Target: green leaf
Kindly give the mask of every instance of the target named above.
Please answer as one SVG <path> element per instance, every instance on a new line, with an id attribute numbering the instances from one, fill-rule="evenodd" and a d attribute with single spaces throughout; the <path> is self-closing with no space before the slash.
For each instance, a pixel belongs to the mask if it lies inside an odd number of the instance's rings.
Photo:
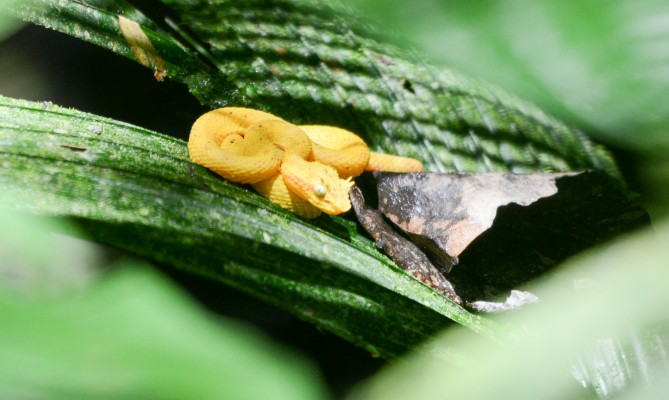
<path id="1" fill-rule="evenodd" d="M 0 13 L 0 41 L 6 36 L 8 36 L 22 24 L 14 19 Z M 0 0 L 0 9 L 4 8 L 8 8 L 18 2 L 15 0 Z"/>
<path id="2" fill-rule="evenodd" d="M 559 273 L 531 289 L 542 299 L 537 305 L 499 318 L 499 323 L 522 324 L 526 332 L 512 341 L 490 343 L 459 329 L 448 330 L 424 347 L 380 374 L 354 398 L 377 399 L 436 398 L 446 393 L 451 398 L 565 399 L 580 398 L 612 398 L 623 393 L 626 398 L 663 398 L 667 396 L 667 347 L 669 343 L 669 319 L 666 311 L 669 306 L 669 291 L 665 290 L 669 273 L 666 266 L 669 261 L 669 220 L 665 219 L 654 228 L 646 230 L 576 258 L 564 266 Z M 456 364 L 446 351 L 454 346 L 461 352 Z M 662 395 L 649 396 L 650 392 Z"/>
<path id="3" fill-rule="evenodd" d="M 530 3 L 522 0 L 469 2 L 465 1 L 420 0 L 417 4 L 399 0 L 387 0 L 382 8 L 372 0 L 344 0 L 359 7 L 361 13 L 394 27 L 406 45 L 416 45 L 435 60 L 500 84 L 516 93 L 533 100 L 552 113 L 586 127 L 600 139 L 631 149 L 666 154 L 669 144 L 666 133 L 669 105 L 665 100 L 669 82 L 669 60 L 666 49 L 669 42 L 669 8 L 664 0 L 647 0 L 631 2 L 623 0 L 601 1 L 596 0 L 568 1 L 537 0 Z"/>
<path id="4" fill-rule="evenodd" d="M 175 36 L 138 17 L 148 38 L 163 62 L 166 77 L 185 83 L 199 100 L 212 108 L 227 104 L 264 109 L 295 122 L 330 124 L 347 128 L 362 135 L 375 149 L 420 158 L 430 171 L 523 171 L 599 169 L 619 178 L 619 173 L 607 152 L 589 141 L 586 137 L 530 105 L 494 87 L 425 64 L 409 53 L 371 39 L 372 35 L 348 12 L 337 6 L 309 0 L 271 1 L 189 1 L 165 0 L 178 19 L 171 24 L 177 27 L 186 25 L 202 55 L 180 45 Z M 98 44 L 127 57 L 134 57 L 120 30 L 116 2 L 112 1 L 32 0 L 19 6 L 18 13 L 24 19 L 50 27 Z"/>
<path id="5" fill-rule="evenodd" d="M 321 217 L 312 225 L 249 191 L 224 181 L 204 168 L 189 162 L 185 142 L 111 120 L 43 104 L 0 98 L 0 128 L 1 156 L 0 193 L 22 200 L 13 207 L 40 215 L 66 216 L 76 218 L 96 240 L 218 280 L 252 294 L 384 357 L 392 357 L 402 353 L 449 324 L 449 318 L 485 335 L 493 335 L 493 328 L 487 321 L 469 313 L 397 268 L 374 248 L 372 243 L 357 232 L 355 224 L 341 218 Z"/>
<path id="6" fill-rule="evenodd" d="M 163 278 L 141 263 L 128 261 L 117 264 L 109 273 L 81 280 L 80 258 L 89 258 L 91 250 L 80 244 L 64 248 L 47 231 L 64 229 L 59 225 L 10 213 L 4 208 L 0 210 L 0 270 L 4 279 L 0 284 L 0 325 L 2 329 L 0 344 L 0 397 L 8 399 L 116 398 L 189 399 L 234 398 L 310 399 L 327 398 L 319 378 L 313 367 L 289 352 L 278 348 L 249 328 L 208 315 Z M 53 291 L 59 280 L 61 290 Z"/>

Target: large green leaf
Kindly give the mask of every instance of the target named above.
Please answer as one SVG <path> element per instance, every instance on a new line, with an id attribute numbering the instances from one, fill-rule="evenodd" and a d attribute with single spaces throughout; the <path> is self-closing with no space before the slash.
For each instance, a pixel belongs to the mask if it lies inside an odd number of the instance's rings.
<path id="1" fill-rule="evenodd" d="M 90 244 L 51 234 L 52 230 L 72 229 L 52 221 L 28 217 L 0 207 L 0 324 L 2 331 L 0 335 L 0 399 L 78 399 L 85 398 L 108 399 L 201 399 L 224 398 L 247 399 L 314 399 L 327 398 L 315 369 L 293 354 L 279 348 L 252 330 L 234 322 L 212 317 L 157 273 L 141 262 L 126 261 L 107 266 L 100 262 Z"/>
<path id="2" fill-rule="evenodd" d="M 421 48 L 435 60 L 503 85 L 516 93 L 532 99 L 543 107 L 564 118 L 588 127 L 594 136 L 630 149 L 666 154 L 669 144 L 667 133 L 669 105 L 665 100 L 669 84 L 669 60 L 666 49 L 669 44 L 669 8 L 664 0 L 559 1 L 545 0 L 532 1 L 514 0 L 502 2 L 491 0 L 473 2 L 467 1 L 420 0 L 416 2 L 389 0 L 380 8 L 376 0 L 344 0 L 375 20 L 393 26 L 405 43 Z"/>
<path id="3" fill-rule="evenodd" d="M 666 311 L 669 304 L 669 293 L 666 289 L 669 271 L 666 267 L 669 260 L 669 220 L 665 219 L 653 229 L 646 230 L 572 260 L 564 265 L 562 270 L 533 289 L 541 298 L 540 303 L 517 313 L 503 316 L 500 322 L 523 325 L 526 331 L 513 342 L 492 343 L 475 337 L 462 330 L 452 329 L 380 374 L 354 398 L 375 399 L 437 398 L 446 396 L 455 399 L 548 399 L 609 398 L 650 399 L 660 399 L 668 396 L 667 351 L 669 344 L 669 319 Z M 456 346 L 460 352 L 460 365 L 455 365 L 443 352 L 446 346 Z"/>
<path id="4" fill-rule="evenodd" d="M 1 156 L 0 193 L 21 199 L 14 207 L 37 214 L 74 217 L 99 241 L 221 281 L 266 300 L 377 354 L 388 358 L 400 354 L 449 324 L 450 319 L 481 333 L 492 334 L 492 326 L 482 319 L 469 313 L 403 272 L 377 251 L 371 242 L 358 234 L 355 224 L 340 218 L 323 217 L 309 224 L 255 194 L 222 180 L 204 168 L 189 162 L 185 142 L 111 120 L 43 104 L 0 98 L 0 152 Z"/>
<path id="5" fill-rule="evenodd" d="M 599 169 L 618 177 L 618 172 L 609 155 L 577 131 L 546 115 L 536 108 L 496 88 L 423 63 L 411 54 L 371 39 L 371 34 L 349 13 L 339 7 L 311 0 L 199 1 L 163 0 L 173 10 L 172 26 L 182 26 L 200 50 L 199 54 L 181 45 L 172 33 L 160 29 L 126 2 L 114 1 L 32 0 L 21 4 L 17 12 L 22 18 L 59 30 L 105 47 L 121 55 L 134 58 L 130 46 L 121 33 L 118 10 L 139 22 L 160 59 L 151 66 L 160 74 L 184 83 L 200 101 L 212 107 L 228 104 L 248 106 L 268 110 L 296 122 L 325 123 L 348 128 L 362 135 L 374 148 L 420 158 L 431 171 L 517 171 Z"/>

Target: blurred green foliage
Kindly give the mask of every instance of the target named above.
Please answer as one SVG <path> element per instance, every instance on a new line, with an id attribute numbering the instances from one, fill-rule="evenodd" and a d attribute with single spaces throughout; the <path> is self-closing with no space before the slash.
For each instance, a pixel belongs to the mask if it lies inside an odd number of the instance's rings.
<path id="1" fill-rule="evenodd" d="M 0 398 L 124 397 L 149 398 L 317 398 L 327 398 L 312 367 L 270 344 L 249 329 L 226 321 L 214 320 L 153 271 L 136 262 L 126 261 L 109 272 L 95 250 L 79 242 L 69 242 L 66 247 L 49 232 L 69 230 L 0 212 L 0 355 Z M 633 153 L 649 190 L 643 195 L 655 197 L 655 215 L 664 215 L 669 197 L 668 124 L 669 103 L 665 98 L 669 81 L 669 9 L 665 1 L 536 1 L 346 0 L 384 29 L 393 29 L 397 42 L 420 47 L 424 56 L 505 87 L 584 129 L 594 137 Z M 666 356 L 669 296 L 666 290 L 669 232 L 667 221 L 658 219 L 655 232 L 642 232 L 575 259 L 536 289 L 542 300 L 539 306 L 499 319 L 501 324 L 525 326 L 527 334 L 510 343 L 493 342 L 462 329 L 451 329 L 403 361 L 387 369 L 351 397 L 356 398 L 577 398 L 581 397 L 664 398 L 669 394 Z M 612 353 L 602 350 L 604 361 L 592 356 L 598 343 L 613 343 Z M 457 358 L 443 352 L 446 347 L 462 349 Z M 0 36 L 10 28 L 0 19 Z"/>
<path id="2" fill-rule="evenodd" d="M 662 0 L 625 1 L 571 0 L 566 1 L 426 0 L 407 1 L 403 0 L 344 0 L 376 25 L 384 27 L 394 40 L 409 48 L 418 48 L 423 56 L 438 63 L 499 85 L 520 96 L 536 103 L 550 113 L 580 128 L 593 138 L 621 149 L 627 158 L 624 173 L 635 181 L 643 201 L 653 216 L 666 216 L 669 199 L 669 127 L 669 103 L 666 99 L 669 89 L 669 4 Z"/>
<path id="3" fill-rule="evenodd" d="M 669 82 L 669 5 L 661 0 L 624 1 L 538 1 L 528 2 L 520 0 L 501 1 L 427 0 L 406 1 L 344 0 L 362 10 L 363 15 L 393 29 L 402 42 L 418 46 L 425 56 L 446 65 L 499 84 L 513 92 L 536 102 L 549 111 L 582 126 L 591 127 L 589 131 L 602 139 L 630 147 L 653 151 L 669 150 L 668 120 L 669 104 L 665 99 Z"/>
<path id="4" fill-rule="evenodd" d="M 560 271 L 531 289 L 541 299 L 539 304 L 517 312 L 499 316 L 497 323 L 523 326 L 524 330 L 514 341 L 502 343 L 483 340 L 457 328 L 448 330 L 409 357 L 380 374 L 353 398 L 376 399 L 437 398 L 443 395 L 457 399 L 546 399 L 613 398 L 622 394 L 629 398 L 661 399 L 669 397 L 666 353 L 669 345 L 669 315 L 665 312 L 669 304 L 669 293 L 666 289 L 669 271 L 666 267 L 669 257 L 669 225 L 666 221 L 656 227 L 584 254 L 564 264 Z M 446 342 L 462 351 L 458 366 L 441 350 Z"/>
<path id="5" fill-rule="evenodd" d="M 1 40 L 10 35 L 18 29 L 22 24 L 21 22 L 4 14 L 0 13 L 0 40 Z M 17 0 L 0 0 L 0 8 L 12 6 Z"/>
<path id="6" fill-rule="evenodd" d="M 160 275 L 142 263 L 128 260 L 103 268 L 98 250 L 85 242 L 62 238 L 53 232 L 72 230 L 60 222 L 40 220 L 0 209 L 0 355 L 0 399 L 118 398 L 157 399 L 203 399 L 224 398 L 247 399 L 306 399 L 327 398 L 318 373 L 313 367 L 286 350 L 279 348 L 248 327 L 208 314 Z"/>

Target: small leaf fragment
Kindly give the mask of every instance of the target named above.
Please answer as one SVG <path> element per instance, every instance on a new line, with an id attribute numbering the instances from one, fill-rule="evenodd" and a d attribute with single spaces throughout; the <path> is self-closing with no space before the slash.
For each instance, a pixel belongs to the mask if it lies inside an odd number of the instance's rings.
<path id="1" fill-rule="evenodd" d="M 137 62 L 146 67 L 154 70 L 154 76 L 156 80 L 161 81 L 166 77 L 167 73 L 164 60 L 158 54 L 147 35 L 143 31 L 141 27 L 138 23 L 123 16 L 119 15 L 118 19 L 120 28 L 123 36 L 127 43 L 129 44 Z"/>

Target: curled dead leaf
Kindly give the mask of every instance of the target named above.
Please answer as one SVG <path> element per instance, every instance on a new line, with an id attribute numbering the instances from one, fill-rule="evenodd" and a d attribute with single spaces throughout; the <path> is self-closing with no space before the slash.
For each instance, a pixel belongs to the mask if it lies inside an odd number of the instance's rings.
<path id="1" fill-rule="evenodd" d="M 516 308 L 516 301 L 483 304 L 481 300 L 494 300 L 545 272 L 572 255 L 617 236 L 648 224 L 649 218 L 645 210 L 633 203 L 608 176 L 593 172 L 577 173 L 548 173 L 526 174 L 500 173 L 452 174 L 422 173 L 401 174 L 391 173 L 374 173 L 375 188 L 367 188 L 368 197 L 376 198 L 379 211 L 426 254 L 430 261 L 438 267 L 466 305 L 473 309 L 486 311 Z M 394 259 L 409 257 L 399 249 L 383 249 Z M 525 296 L 526 302 L 534 301 L 531 296 Z M 432 286 L 428 280 L 422 281 Z"/>

